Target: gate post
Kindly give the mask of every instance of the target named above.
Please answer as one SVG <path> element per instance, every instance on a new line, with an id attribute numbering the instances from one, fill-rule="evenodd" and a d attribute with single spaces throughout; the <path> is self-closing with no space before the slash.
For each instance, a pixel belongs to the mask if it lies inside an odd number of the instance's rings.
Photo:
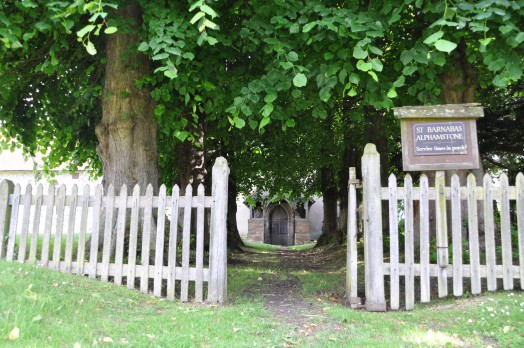
<path id="1" fill-rule="evenodd" d="M 384 287 L 383 252 L 382 221 L 381 183 L 380 176 L 380 156 L 376 149 L 375 145 L 368 143 L 365 147 L 362 159 L 363 197 L 364 239 L 365 286 L 366 310 L 371 311 L 386 311 L 386 305 Z"/>
<path id="2" fill-rule="evenodd" d="M 2 180 L 0 183 L 0 259 L 4 259 L 6 256 L 7 240 L 11 218 L 11 213 L 12 207 L 9 203 L 10 194 L 12 194 L 14 190 L 14 185 L 12 181 L 8 180 Z"/>
<path id="3" fill-rule="evenodd" d="M 209 302 L 225 303 L 227 296 L 227 226 L 228 184 L 229 169 L 226 159 L 219 156 L 216 160 L 212 170 L 212 188 L 213 206 L 211 214 L 210 236 L 208 298 Z"/>

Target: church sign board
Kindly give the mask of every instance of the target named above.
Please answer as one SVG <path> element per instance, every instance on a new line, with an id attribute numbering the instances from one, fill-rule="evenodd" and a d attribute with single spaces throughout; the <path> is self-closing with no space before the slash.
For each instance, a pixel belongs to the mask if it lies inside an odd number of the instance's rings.
<path id="1" fill-rule="evenodd" d="M 400 107 L 394 109 L 395 115 L 400 118 L 401 124 L 402 151 L 403 157 L 403 170 L 408 171 L 444 170 L 457 169 L 474 169 L 479 167 L 479 161 L 476 126 L 476 119 L 483 116 L 483 108 L 478 104 L 452 104 L 448 105 Z"/>

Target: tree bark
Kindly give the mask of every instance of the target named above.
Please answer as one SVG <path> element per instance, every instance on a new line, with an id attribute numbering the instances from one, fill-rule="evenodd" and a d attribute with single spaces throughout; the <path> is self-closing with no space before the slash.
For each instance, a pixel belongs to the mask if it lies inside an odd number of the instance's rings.
<path id="1" fill-rule="evenodd" d="M 155 193 L 158 192 L 159 173 L 157 166 L 157 126 L 154 116 L 155 103 L 148 90 L 136 88 L 135 81 L 143 77 L 151 71 L 151 63 L 145 55 L 137 52 L 133 52 L 130 48 L 140 42 L 139 38 L 135 31 L 124 33 L 119 32 L 107 36 L 106 49 L 106 65 L 102 103 L 102 121 L 95 127 L 99 143 L 97 147 L 97 152 L 102 162 L 103 168 L 103 185 L 105 190 L 111 183 L 117 192 L 124 183 L 130 190 L 138 183 L 141 188 L 141 192 L 145 192 L 147 185 L 152 183 Z M 116 13 L 131 25 L 132 29 L 138 29 L 142 21 L 140 6 L 132 4 L 127 4 L 120 7 Z"/>
<path id="2" fill-rule="evenodd" d="M 329 167 L 323 167 L 321 170 L 321 187 L 323 198 L 323 209 L 324 217 L 322 229 L 322 234 L 317 243 L 317 245 L 325 245 L 333 242 L 337 242 L 341 239 L 337 237 L 337 202 L 338 194 L 334 174 L 334 169 Z"/>
<path id="3" fill-rule="evenodd" d="M 227 245 L 229 250 L 241 250 L 244 245 L 239 233 L 236 219 L 237 207 L 236 200 L 238 193 L 234 175 L 230 174 L 228 186 L 228 200 L 227 223 Z"/>
<path id="4" fill-rule="evenodd" d="M 155 103 L 147 89 L 138 89 L 135 82 L 152 71 L 151 63 L 146 56 L 131 49 L 140 42 L 137 31 L 142 21 L 141 8 L 135 4 L 125 3 L 115 13 L 130 26 L 129 30 L 122 30 L 107 36 L 106 47 L 106 64 L 102 102 L 102 119 L 95 129 L 98 140 L 97 152 L 103 167 L 103 178 L 102 183 L 106 193 L 110 184 L 114 186 L 116 195 L 120 192 L 121 187 L 125 184 L 129 193 L 136 184 L 140 185 L 141 194 L 144 194 L 148 184 L 152 184 L 155 194 L 158 192 L 159 174 L 157 164 L 157 126 L 154 116 Z M 156 236 L 156 230 L 154 221 L 152 221 L 151 245 L 153 249 Z M 102 235 L 99 240 L 99 247 L 103 240 Z"/>

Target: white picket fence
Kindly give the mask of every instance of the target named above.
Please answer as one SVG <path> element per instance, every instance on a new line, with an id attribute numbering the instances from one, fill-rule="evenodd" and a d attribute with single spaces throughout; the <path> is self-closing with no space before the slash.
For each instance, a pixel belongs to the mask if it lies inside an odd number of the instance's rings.
<path id="1" fill-rule="evenodd" d="M 500 185 L 494 187 L 491 176 L 485 175 L 482 186 L 478 186 L 472 173 L 467 177 L 467 187 L 461 187 L 457 175 L 452 176 L 449 188 L 445 185 L 443 172 L 436 172 L 435 187 L 429 187 L 427 176 L 421 175 L 419 187 L 414 187 L 410 174 L 405 176 L 403 187 L 398 187 L 396 176 L 390 175 L 388 187 L 382 188 L 380 184 L 380 169 L 379 156 L 373 144 L 367 144 L 362 161 L 362 167 L 364 255 L 365 270 L 364 274 L 366 309 L 370 311 L 385 311 L 387 306 L 383 276 L 389 276 L 390 284 L 389 305 L 392 310 L 400 309 L 400 277 L 404 276 L 405 309 L 414 309 L 416 289 L 420 295 L 420 302 L 429 302 L 431 298 L 430 277 L 437 277 L 438 297 L 448 296 L 448 278 L 452 278 L 453 295 L 461 297 L 464 293 L 464 278 L 469 278 L 470 284 L 469 288 L 472 294 L 480 294 L 482 290 L 482 278 L 486 279 L 487 291 L 497 290 L 497 279 L 502 279 L 502 289 L 509 290 L 514 289 L 514 279 L 520 279 L 520 288 L 524 290 L 524 175 L 520 172 L 516 178 L 516 186 L 509 186 L 506 174 L 500 175 Z M 359 258 L 357 251 L 357 184 L 355 168 L 350 170 L 348 245 L 347 292 L 351 302 L 355 304 L 359 302 L 357 265 Z M 389 262 L 384 262 L 382 216 L 382 200 L 389 201 Z M 435 250 L 430 249 L 429 201 L 435 201 L 436 223 L 436 241 Z M 404 262 L 400 263 L 399 246 L 399 221 L 398 202 L 403 202 L 403 209 L 400 215 L 404 220 Z M 510 202 L 514 201 L 518 238 L 517 245 L 512 245 Z M 469 259 L 463 260 L 463 221 L 467 221 Z M 419 200 L 419 230 L 414 230 L 414 203 Z M 478 228 L 478 202 L 483 205 L 484 231 Z M 495 213 L 498 209 L 500 216 L 500 225 L 495 228 Z M 448 240 L 448 219 L 451 219 L 451 246 Z M 436 253 L 437 264 L 430 264 L 430 253 Z M 518 264 L 513 263 L 512 251 L 518 251 Z M 414 246 L 414 236 L 418 232 L 420 245 Z M 462 201 L 467 201 L 467 212 L 462 212 Z M 447 216 L 447 205 L 451 206 L 451 217 Z M 415 247 L 419 248 L 419 256 L 415 260 Z M 418 289 L 415 288 L 415 277 L 419 277 Z M 503 250 L 497 259 L 497 247 Z M 449 255 L 449 248 L 453 251 L 451 261 Z M 486 254 L 481 259 L 481 250 Z M 496 240 L 501 242 L 496 246 Z"/>
<path id="2" fill-rule="evenodd" d="M 225 158 L 218 158 L 213 168 L 212 196 L 204 196 L 204 187 L 200 184 L 194 197 L 192 185 L 187 185 L 185 196 L 179 196 L 179 187 L 175 185 L 170 196 L 166 195 L 166 187 L 162 185 L 157 196 L 153 196 L 153 188 L 149 184 L 144 195 L 140 196 L 140 187 L 136 184 L 130 196 L 124 184 L 117 197 L 111 185 L 104 194 L 101 185 L 97 186 L 93 196 L 87 184 L 80 195 L 75 184 L 68 196 L 66 187 L 62 185 L 56 194 L 53 185 L 44 196 L 42 185 L 38 185 L 34 195 L 32 186 L 28 184 L 23 194 L 20 186 L 4 179 L 0 183 L 0 259 L 22 262 L 36 262 L 42 266 L 63 272 L 84 275 L 106 282 L 110 280 L 121 286 L 124 280 L 129 289 L 135 289 L 135 280 L 140 283 L 140 292 L 150 293 L 150 279 L 153 280 L 152 292 L 156 296 L 165 296 L 172 301 L 177 296 L 183 303 L 189 300 L 190 282 L 194 282 L 194 298 L 197 303 L 204 300 L 204 287 L 207 282 L 207 301 L 213 303 L 225 303 L 227 295 L 227 238 L 226 225 L 229 169 Z M 204 267 L 204 221 L 206 208 L 211 209 L 210 234 L 208 267 Z M 196 208 L 196 250 L 190 250 L 192 208 Z M 86 233 L 89 222 L 92 228 L 89 250 L 89 259 L 86 259 Z M 181 255 L 177 255 L 179 226 L 182 226 Z M 76 256 L 73 249 L 74 237 L 78 238 Z M 99 238 L 103 238 L 103 246 L 100 254 L 98 246 Z M 152 237 L 154 222 L 156 222 L 156 240 Z M 179 221 L 179 209 L 183 211 L 183 221 Z M 117 242 L 112 253 L 112 238 Z M 166 233 L 168 237 L 168 245 L 164 246 Z M 38 234 L 44 223 L 43 235 Z M 165 219 L 169 211 L 172 219 Z M 150 259 L 154 254 L 154 262 L 150 265 Z M 190 263 L 192 253 L 195 261 Z M 61 246 L 65 240 L 65 251 Z M 169 254 L 164 258 L 165 249 Z"/>

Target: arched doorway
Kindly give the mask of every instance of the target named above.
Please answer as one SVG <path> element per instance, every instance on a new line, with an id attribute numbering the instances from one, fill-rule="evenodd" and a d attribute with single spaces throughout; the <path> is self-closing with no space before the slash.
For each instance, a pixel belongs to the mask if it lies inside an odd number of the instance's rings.
<path id="1" fill-rule="evenodd" d="M 289 219 L 288 214 L 285 208 L 278 204 L 271 212 L 269 223 L 270 244 L 286 246 L 293 245 L 294 243 L 292 236 L 289 232 Z"/>

